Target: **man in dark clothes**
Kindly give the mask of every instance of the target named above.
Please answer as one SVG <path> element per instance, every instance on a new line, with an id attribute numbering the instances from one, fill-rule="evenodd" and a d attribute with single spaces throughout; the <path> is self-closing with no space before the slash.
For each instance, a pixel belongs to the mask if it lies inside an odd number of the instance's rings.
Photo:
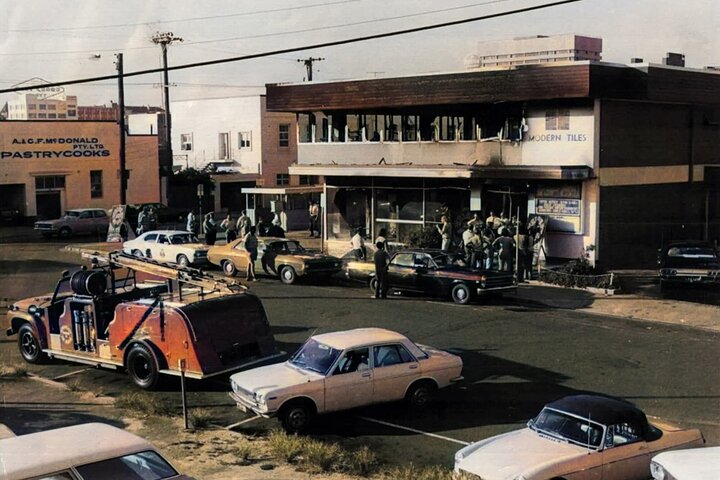
<path id="1" fill-rule="evenodd" d="M 377 281 L 377 286 L 375 292 L 375 298 L 378 299 L 382 298 L 383 299 L 387 298 L 388 282 L 388 273 L 389 256 L 385 249 L 385 245 L 384 242 L 377 242 L 376 245 L 377 250 L 374 255 L 375 272 Z"/>

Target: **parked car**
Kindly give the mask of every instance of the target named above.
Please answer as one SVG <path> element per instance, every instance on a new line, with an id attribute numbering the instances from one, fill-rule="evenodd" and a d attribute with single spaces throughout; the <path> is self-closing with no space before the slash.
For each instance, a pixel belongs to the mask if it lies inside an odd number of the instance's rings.
<path id="1" fill-rule="evenodd" d="M 73 209 L 66 211 L 64 215 L 59 219 L 38 221 L 34 223 L 34 229 L 40 232 L 43 236 L 48 237 L 55 235 L 62 237 L 68 237 L 72 235 L 93 234 L 106 234 L 109 226 L 109 218 L 106 210 L 95 208 L 89 208 L 85 209 Z"/>
<path id="2" fill-rule="evenodd" d="M 206 264 L 209 246 L 200 242 L 196 235 L 187 231 L 157 230 L 145 233 L 134 239 L 123 243 L 123 252 L 138 257 L 146 257 L 179 264 L 182 266 Z"/>
<path id="3" fill-rule="evenodd" d="M 401 250 L 392 255 L 388 269 L 388 279 L 389 289 L 401 291 L 411 291 L 433 296 L 448 297 L 458 304 L 466 304 L 486 294 L 493 293 L 513 292 L 517 289 L 512 273 L 489 270 L 478 270 L 469 268 L 457 256 L 434 249 L 419 249 L 415 250 Z M 377 287 L 374 262 L 349 260 L 344 264 L 345 276 L 351 280 L 367 283 L 373 292 Z"/>
<path id="4" fill-rule="evenodd" d="M 703 479 L 705 480 L 720 479 L 720 447 L 708 447 L 706 448 L 701 448 L 677 450 L 661 453 L 652 458 L 650 469 L 653 480 L 694 480 Z"/>
<path id="5" fill-rule="evenodd" d="M 284 283 L 291 284 L 301 277 L 329 277 L 340 271 L 342 267 L 341 259 L 318 252 L 307 251 L 298 241 L 284 238 L 259 238 L 258 243 L 258 261 L 267 274 L 279 275 L 280 280 Z M 246 271 L 249 260 L 249 253 L 245 250 L 243 240 L 239 239 L 229 244 L 211 247 L 208 253 L 208 262 L 221 266 L 225 275 L 234 276 L 239 271 Z"/>
<path id="6" fill-rule="evenodd" d="M 110 478 L 131 480 L 154 479 L 193 479 L 179 473 L 171 464 L 152 444 L 144 439 L 119 428 L 100 423 L 88 423 L 0 439 L 0 467 L 4 480 L 42 479 L 47 480 L 89 480 L 101 478 Z"/>
<path id="7" fill-rule="evenodd" d="M 434 391 L 461 380 L 462 361 L 460 357 L 434 348 L 416 344 L 401 334 L 380 328 L 364 328 L 312 336 L 286 363 L 264 366 L 231 375 L 232 396 L 241 410 L 254 412 L 265 417 L 278 416 L 284 428 L 291 433 L 301 431 L 308 426 L 315 415 L 378 403 L 405 399 L 418 408 L 426 405 Z"/>
<path id="8" fill-rule="evenodd" d="M 705 440 L 698 429 L 684 429 L 659 420 L 649 424 L 644 413 L 630 402 L 608 396 L 583 394 L 566 397 L 546 405 L 536 417 L 529 421 L 526 428 L 491 437 L 472 444 L 458 451 L 455 456 L 455 471 L 478 476 L 485 480 L 523 479 L 528 480 L 571 479 L 633 480 L 647 479 L 650 474 L 650 459 L 657 453 L 672 449 L 702 446 Z"/>
<path id="9" fill-rule="evenodd" d="M 720 258 L 717 252 L 709 242 L 703 242 L 684 241 L 686 242 L 672 242 L 659 251 L 658 263 L 660 268 L 659 273 L 661 290 L 669 286 L 683 284 L 707 284 L 720 285 Z"/>
<path id="10" fill-rule="evenodd" d="M 158 383 L 161 375 L 180 375 L 181 369 L 188 378 L 202 379 L 225 373 L 277 355 L 274 340 L 262 303 L 257 297 L 235 282 L 213 278 L 196 269 L 179 267 L 115 252 L 106 257 L 96 257 L 97 265 L 90 269 L 80 270 L 71 275 L 66 271 L 59 280 L 53 293 L 21 300 L 13 304 L 7 314 L 7 336 L 18 334 L 19 352 L 27 363 L 41 363 L 49 357 L 101 367 L 127 371 L 132 381 L 142 388 L 151 389 Z"/>

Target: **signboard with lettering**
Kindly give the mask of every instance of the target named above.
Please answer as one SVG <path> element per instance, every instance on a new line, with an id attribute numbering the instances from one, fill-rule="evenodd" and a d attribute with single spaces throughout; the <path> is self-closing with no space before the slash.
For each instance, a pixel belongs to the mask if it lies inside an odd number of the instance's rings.
<path id="1" fill-rule="evenodd" d="M 558 198 L 581 199 L 581 184 L 564 184 L 562 185 L 556 185 L 548 186 L 542 185 L 537 187 L 536 192 L 536 197 L 541 198 Z"/>
<path id="2" fill-rule="evenodd" d="M 580 200 L 576 199 L 559 199 L 537 198 L 536 201 L 536 212 L 540 214 L 568 216 L 580 216 Z"/>
<path id="3" fill-rule="evenodd" d="M 0 152 L 0 160 L 43 159 L 81 157 L 90 158 L 107 157 L 111 156 L 110 150 L 96 137 L 14 137 L 7 142 L 3 142 Z"/>
<path id="4" fill-rule="evenodd" d="M 52 83 L 38 77 L 33 78 L 12 86 L 14 87 L 33 87 L 19 93 L 25 93 L 35 95 L 38 100 L 42 100 L 50 98 L 61 100 L 65 100 L 65 89 L 61 86 L 56 86 L 48 87 L 48 85 Z"/>

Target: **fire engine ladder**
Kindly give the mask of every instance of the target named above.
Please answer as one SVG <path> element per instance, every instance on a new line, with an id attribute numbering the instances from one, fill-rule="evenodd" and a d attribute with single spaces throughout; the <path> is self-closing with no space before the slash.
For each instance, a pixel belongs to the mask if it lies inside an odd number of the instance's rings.
<path id="1" fill-rule="evenodd" d="M 205 295 L 212 292 L 229 293 L 237 293 L 246 291 L 247 287 L 235 280 L 219 279 L 197 268 L 188 267 L 143 257 L 137 257 L 118 251 L 107 253 L 97 253 L 83 254 L 83 256 L 101 264 L 105 264 L 113 268 L 126 268 L 134 271 L 141 272 L 176 281 L 180 284 L 199 286 Z"/>

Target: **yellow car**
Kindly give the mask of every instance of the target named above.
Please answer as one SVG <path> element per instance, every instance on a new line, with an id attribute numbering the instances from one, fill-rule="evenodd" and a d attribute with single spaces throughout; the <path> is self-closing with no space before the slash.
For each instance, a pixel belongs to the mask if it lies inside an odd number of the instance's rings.
<path id="1" fill-rule="evenodd" d="M 340 271 L 342 266 L 341 259 L 318 252 L 306 251 L 297 240 L 281 238 L 258 238 L 258 257 L 257 261 L 266 273 L 270 275 L 279 275 L 281 281 L 286 284 L 293 284 L 298 277 L 329 277 Z M 209 249 L 208 256 L 210 263 L 220 266 L 225 274 L 229 276 L 235 276 L 238 271 L 245 272 L 250 258 L 241 238 L 226 245 L 214 246 Z"/>

